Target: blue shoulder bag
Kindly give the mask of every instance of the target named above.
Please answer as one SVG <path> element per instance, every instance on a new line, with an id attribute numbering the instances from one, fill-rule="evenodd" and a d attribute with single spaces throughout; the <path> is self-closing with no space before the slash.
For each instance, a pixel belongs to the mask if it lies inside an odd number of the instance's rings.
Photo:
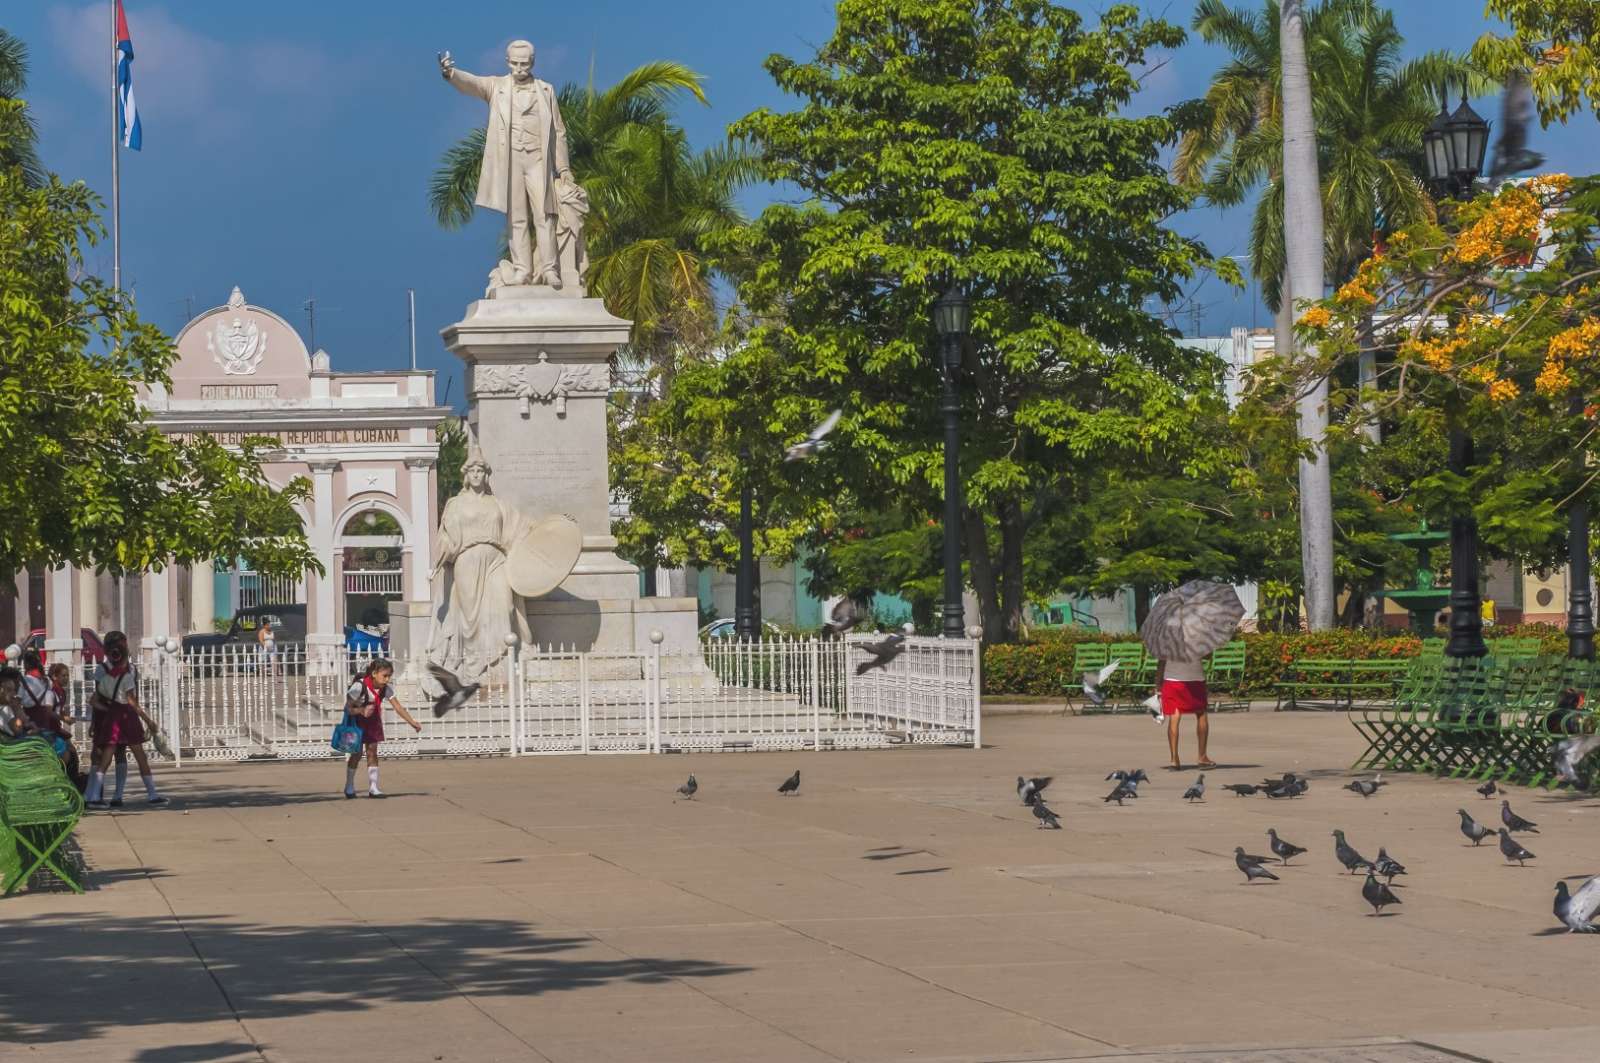
<path id="1" fill-rule="evenodd" d="M 334 727 L 331 739 L 332 750 L 347 756 L 361 752 L 364 742 L 364 729 L 353 723 L 347 708 L 341 722 Z"/>

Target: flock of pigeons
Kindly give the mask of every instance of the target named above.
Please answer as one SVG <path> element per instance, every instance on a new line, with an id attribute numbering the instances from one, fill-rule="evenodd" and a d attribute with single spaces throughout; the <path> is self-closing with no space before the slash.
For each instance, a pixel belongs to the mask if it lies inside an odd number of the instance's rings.
<path id="1" fill-rule="evenodd" d="M 1332 831 L 1334 856 L 1350 875 L 1365 869 L 1362 897 L 1379 916 L 1385 907 L 1403 903 L 1391 888 L 1394 878 L 1408 874 L 1405 866 L 1380 847 L 1375 860 L 1369 860 L 1349 844 L 1343 830 Z M 1600 874 L 1570 892 L 1565 881 L 1557 881 L 1553 914 L 1572 932 L 1600 932 L 1595 920 L 1600 911 Z M 1308 850 L 1281 837 L 1274 827 L 1266 831 L 1272 856 L 1249 854 L 1242 845 L 1234 848 L 1235 865 L 1249 883 L 1280 880 L 1267 864 L 1276 863 L 1283 867 Z M 1538 833 L 1537 824 L 1516 814 L 1504 798 L 1501 802 L 1502 827 L 1498 828 L 1499 848 L 1508 863 L 1514 861 L 1520 866 L 1536 856 L 1512 836 L 1518 833 Z M 1263 794 L 1269 798 L 1292 799 L 1306 794 L 1311 782 L 1289 771 L 1282 776 L 1257 783 L 1228 784 L 1223 788 L 1241 797 Z M 1044 794 L 1054 777 L 1017 777 L 1017 797 L 1030 808 L 1041 829 L 1062 829 L 1058 815 L 1047 806 Z M 1138 786 L 1149 778 L 1143 769 L 1111 771 L 1105 778 L 1116 783 L 1103 802 L 1119 804 L 1139 797 Z M 1461 832 L 1476 846 L 1497 830 L 1477 823 L 1465 809 L 1459 809 Z M 1378 775 L 1370 779 L 1357 779 L 1343 787 L 1367 800 L 1388 784 Z M 1191 803 L 1204 799 L 1206 787 L 1203 772 L 1181 797 Z M 1499 790 L 1493 781 L 1475 789 L 1486 799 L 1492 799 Z"/>

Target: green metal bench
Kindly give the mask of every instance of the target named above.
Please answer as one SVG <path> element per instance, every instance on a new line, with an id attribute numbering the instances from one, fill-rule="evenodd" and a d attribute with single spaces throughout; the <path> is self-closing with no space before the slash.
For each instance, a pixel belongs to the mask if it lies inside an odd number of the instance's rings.
<path id="1" fill-rule="evenodd" d="M 0 892 L 8 897 L 24 887 L 38 870 L 47 869 L 76 892 L 83 892 L 80 877 L 59 858 L 60 847 L 71 834 L 83 812 L 83 800 L 50 745 L 41 738 L 28 738 L 0 745 Z"/>
<path id="2" fill-rule="evenodd" d="M 1206 661 L 1205 676 L 1208 693 L 1213 708 L 1218 711 L 1243 708 L 1247 704 L 1239 692 L 1244 680 L 1247 660 L 1246 647 L 1244 641 L 1236 640 L 1218 648 Z"/>
<path id="3" fill-rule="evenodd" d="M 1087 673 L 1101 669 L 1108 663 L 1108 644 L 1093 642 L 1079 642 L 1074 647 L 1073 661 L 1065 685 L 1065 706 L 1068 711 L 1077 712 L 1076 703 L 1086 708 L 1097 707 L 1091 706 L 1083 696 L 1082 689 L 1083 676 Z"/>
<path id="4" fill-rule="evenodd" d="M 1305 707 L 1341 710 L 1354 708 L 1358 700 L 1364 703 L 1387 702 L 1394 697 L 1396 684 L 1410 668 L 1409 660 L 1374 660 L 1319 658 L 1304 658 L 1291 663 L 1289 670 L 1293 677 L 1274 683 L 1278 711 Z"/>

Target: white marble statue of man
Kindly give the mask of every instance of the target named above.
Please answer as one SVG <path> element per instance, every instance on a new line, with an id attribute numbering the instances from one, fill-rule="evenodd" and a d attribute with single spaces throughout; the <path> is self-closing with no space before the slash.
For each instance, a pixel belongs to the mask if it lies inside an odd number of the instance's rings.
<path id="1" fill-rule="evenodd" d="M 478 76 L 457 68 L 447 51 L 439 56 L 440 73 L 456 90 L 489 102 L 489 115 L 475 205 L 509 214 L 509 268 L 501 267 L 494 272 L 502 284 L 544 284 L 560 289 L 565 281 L 579 286 L 582 277 L 563 277 L 557 255 L 557 220 L 561 205 L 557 183 L 573 187 L 566 132 L 553 86 L 532 76 L 536 49 L 527 40 L 515 40 L 507 48 L 508 76 Z M 529 242 L 530 219 L 535 239 Z"/>
<path id="2" fill-rule="evenodd" d="M 426 660 L 452 672 L 464 683 L 481 682 L 507 652 L 506 635 L 515 632 L 525 645 L 531 642 L 531 631 L 520 599 L 512 589 L 506 567 L 508 552 L 527 527 L 521 514 L 494 496 L 489 489 L 490 467 L 474 441 L 463 465 L 463 490 L 448 501 L 440 519 L 435 587 L 442 586 L 436 577 L 444 570 L 450 577 L 443 582 L 443 600 L 437 609 Z M 423 682 L 431 697 L 438 693 L 430 679 Z"/>

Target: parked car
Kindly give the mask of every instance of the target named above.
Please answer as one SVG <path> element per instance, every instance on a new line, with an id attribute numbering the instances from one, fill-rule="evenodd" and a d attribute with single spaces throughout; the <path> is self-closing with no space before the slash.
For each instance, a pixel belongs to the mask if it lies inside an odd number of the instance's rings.
<path id="1" fill-rule="evenodd" d="M 728 617 L 718 619 L 700 629 L 699 634 L 702 639 L 731 638 L 736 637 L 737 626 L 735 618 Z M 763 621 L 762 630 L 765 635 L 772 635 L 781 634 L 781 630 L 777 625 Z"/>
<path id="2" fill-rule="evenodd" d="M 100 638 L 91 628 L 80 628 L 81 647 L 85 666 L 91 666 L 105 660 L 104 648 Z M 48 664 L 48 654 L 45 649 L 47 631 L 41 628 L 31 630 L 24 648 L 37 650 L 46 664 Z"/>
<path id="3" fill-rule="evenodd" d="M 218 662 L 204 670 L 210 676 L 221 675 L 225 665 L 252 667 L 258 662 L 255 653 L 239 651 L 227 653 L 225 647 L 237 646 L 255 649 L 256 632 L 263 621 L 272 623 L 277 663 L 287 671 L 298 671 L 304 667 L 303 657 L 296 653 L 291 657 L 288 647 L 304 644 L 307 628 L 306 605 L 302 603 L 258 606 L 238 609 L 226 632 L 198 632 L 183 636 L 181 642 L 184 655 L 214 655 Z"/>

